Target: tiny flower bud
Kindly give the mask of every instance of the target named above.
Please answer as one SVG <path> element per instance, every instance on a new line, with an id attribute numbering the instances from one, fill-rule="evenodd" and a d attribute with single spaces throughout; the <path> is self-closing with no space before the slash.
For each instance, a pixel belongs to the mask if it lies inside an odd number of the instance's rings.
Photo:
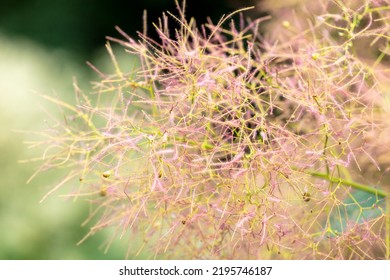
<path id="1" fill-rule="evenodd" d="M 283 21 L 282 24 L 283 27 L 287 28 L 291 27 L 291 25 L 289 21 Z"/>
<path id="2" fill-rule="evenodd" d="M 317 53 L 313 53 L 311 56 L 312 59 L 315 60 L 319 60 L 317 59 L 321 56 Z"/>

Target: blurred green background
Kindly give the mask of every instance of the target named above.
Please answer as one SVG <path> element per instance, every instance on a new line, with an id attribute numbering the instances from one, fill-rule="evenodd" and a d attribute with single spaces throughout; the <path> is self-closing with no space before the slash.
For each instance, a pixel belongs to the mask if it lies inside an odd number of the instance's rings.
<path id="1" fill-rule="evenodd" d="M 88 214 L 88 203 L 80 199 L 75 202 L 58 197 L 67 190 L 59 191 L 40 204 L 39 200 L 61 178 L 61 174 L 54 172 L 39 175 L 28 186 L 26 182 L 40 163 L 21 164 L 17 161 L 41 155 L 41 151 L 37 149 L 32 150 L 22 143 L 35 137 L 28 133 L 18 133 L 14 130 L 26 130 L 37 131 L 44 127 L 45 112 L 41 108 L 46 108 L 55 113 L 55 107 L 42 99 L 35 93 L 56 94 L 66 99 L 73 95 L 72 80 L 75 76 L 82 88 L 88 93 L 89 81 L 97 79 L 92 70 L 87 67 L 84 61 L 90 61 L 102 67 L 109 64 L 109 60 L 104 51 L 105 35 L 119 37 L 113 26 L 118 25 L 126 32 L 134 37 L 137 31 L 142 29 L 142 14 L 144 9 L 148 9 L 149 23 L 156 20 L 163 10 L 175 10 L 174 0 L 113 1 L 77 0 L 0 0 L 0 170 L 0 259 L 123 259 L 126 252 L 126 245 L 124 241 L 117 240 L 105 255 L 102 245 L 110 236 L 110 230 L 98 233 L 77 247 L 76 243 L 88 232 L 88 227 L 80 226 Z M 237 8 L 251 5 L 253 1 L 201 0 L 188 0 L 188 15 L 196 18 L 198 22 L 204 22 L 207 15 L 217 20 L 224 14 Z M 148 258 L 142 255 L 137 258 Z"/>

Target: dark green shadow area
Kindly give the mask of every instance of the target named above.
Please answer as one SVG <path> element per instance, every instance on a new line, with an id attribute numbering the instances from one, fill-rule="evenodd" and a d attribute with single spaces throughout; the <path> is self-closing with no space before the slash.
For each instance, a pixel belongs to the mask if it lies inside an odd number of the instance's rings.
<path id="1" fill-rule="evenodd" d="M 331 213 L 330 218 L 330 226 L 333 232 L 333 236 L 340 234 L 348 230 L 351 225 L 361 224 L 368 221 L 372 220 L 384 214 L 383 210 L 385 207 L 385 199 L 369 193 L 359 190 L 355 190 L 348 198 L 343 201 L 343 205 L 336 206 Z"/>

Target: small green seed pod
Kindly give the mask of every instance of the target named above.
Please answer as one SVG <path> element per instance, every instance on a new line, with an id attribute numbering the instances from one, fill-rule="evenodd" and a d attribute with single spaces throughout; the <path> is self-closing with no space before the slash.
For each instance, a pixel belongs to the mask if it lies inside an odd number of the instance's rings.
<path id="1" fill-rule="evenodd" d="M 308 192 L 304 192 L 302 197 L 305 202 L 309 202 L 311 198 L 310 199 L 310 194 Z"/>
<path id="2" fill-rule="evenodd" d="M 102 173 L 102 176 L 105 178 L 109 178 L 111 175 L 110 171 L 106 171 Z"/>
<path id="3" fill-rule="evenodd" d="M 102 186 L 100 189 L 99 194 L 102 198 L 103 197 L 107 196 L 107 187 L 106 186 Z"/>

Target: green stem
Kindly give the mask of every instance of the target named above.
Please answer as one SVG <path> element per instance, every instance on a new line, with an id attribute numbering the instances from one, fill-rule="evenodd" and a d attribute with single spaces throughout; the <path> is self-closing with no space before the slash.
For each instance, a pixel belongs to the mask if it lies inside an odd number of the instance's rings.
<path id="1" fill-rule="evenodd" d="M 328 161 L 326 159 L 326 152 L 328 141 L 328 134 L 327 127 L 325 127 L 326 130 L 325 134 L 325 138 L 324 145 L 323 154 L 325 158 L 326 168 L 326 174 L 329 175 L 330 173 L 329 164 L 328 166 Z"/>
<path id="2" fill-rule="evenodd" d="M 386 259 L 389 260 L 390 260 L 390 197 L 388 196 L 387 195 L 386 204 L 386 220 L 385 224 L 386 232 Z"/>
<path id="3" fill-rule="evenodd" d="M 307 173 L 314 177 L 322 178 L 325 179 L 330 182 L 335 183 L 341 184 L 347 186 L 349 186 L 355 189 L 359 190 L 379 196 L 383 198 L 387 197 L 390 195 L 386 192 L 381 190 L 379 190 L 373 187 L 355 182 L 351 181 L 348 181 L 341 178 L 331 176 L 323 173 L 312 171 L 308 171 Z"/>

